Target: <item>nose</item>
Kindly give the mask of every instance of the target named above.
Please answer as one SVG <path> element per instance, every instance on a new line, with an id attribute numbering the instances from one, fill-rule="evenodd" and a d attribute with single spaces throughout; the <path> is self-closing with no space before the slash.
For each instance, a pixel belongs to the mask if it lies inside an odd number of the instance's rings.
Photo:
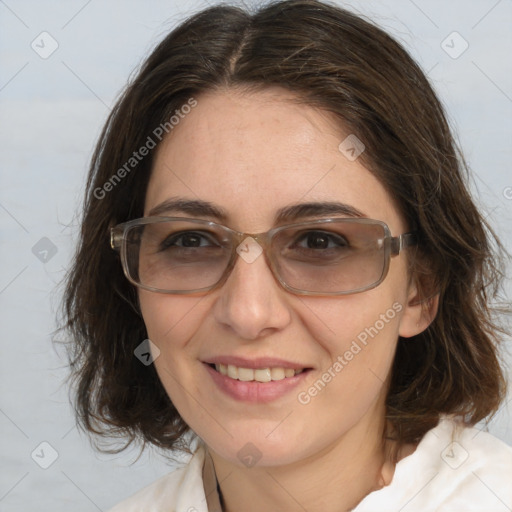
<path id="1" fill-rule="evenodd" d="M 252 245 L 241 244 L 235 265 L 226 281 L 219 290 L 219 296 L 214 306 L 214 315 L 216 320 L 232 330 L 238 337 L 249 340 L 254 340 L 286 327 L 291 322 L 291 314 L 287 300 L 287 293 L 279 284 L 274 277 L 258 244 L 254 240 Z"/>

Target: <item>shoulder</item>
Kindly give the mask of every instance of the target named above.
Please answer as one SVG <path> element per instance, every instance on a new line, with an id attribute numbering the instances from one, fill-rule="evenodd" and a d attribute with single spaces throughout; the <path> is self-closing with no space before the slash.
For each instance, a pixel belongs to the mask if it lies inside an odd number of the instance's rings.
<path id="1" fill-rule="evenodd" d="M 186 465 L 164 476 L 111 509 L 107 512 L 207 512 L 202 477 L 202 471 L 205 453 L 204 448 L 200 445 Z"/>
<path id="2" fill-rule="evenodd" d="M 468 512 L 509 512 L 512 507 L 512 448 L 492 435 L 474 428 L 465 427 L 451 418 L 443 418 L 437 426 L 426 434 L 412 454 L 406 457 L 397 464 L 394 477 L 390 485 L 367 496 L 355 510 L 359 512 L 366 512 L 399 510 L 421 512 L 426 511 L 449 512 L 461 510 Z"/>

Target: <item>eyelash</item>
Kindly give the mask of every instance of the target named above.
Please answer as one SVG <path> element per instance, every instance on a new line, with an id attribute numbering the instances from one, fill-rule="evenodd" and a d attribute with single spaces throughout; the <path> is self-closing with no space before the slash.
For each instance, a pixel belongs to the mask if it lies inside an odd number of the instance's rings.
<path id="1" fill-rule="evenodd" d="M 349 245 L 346 239 L 337 234 L 332 233 L 325 231 L 320 231 L 310 230 L 312 231 L 305 232 L 298 235 L 292 245 L 295 246 L 301 241 L 307 240 L 310 236 L 314 235 L 318 236 L 319 235 L 326 238 L 331 242 L 335 243 L 336 247 L 346 247 Z M 180 233 L 176 233 L 164 240 L 160 245 L 160 250 L 165 250 L 172 246 L 181 247 L 187 247 L 182 245 L 174 245 L 178 241 L 183 239 L 184 237 L 194 235 L 199 238 L 204 240 L 209 239 L 212 241 L 210 236 L 207 236 L 203 233 L 195 231 L 187 231 Z M 302 249 L 307 249 L 316 250 L 309 247 L 302 247 Z M 192 246 L 193 248 L 204 247 L 206 245 L 199 245 L 198 247 Z M 325 249 L 331 249 L 334 247 L 328 247 Z M 218 246 L 220 244 L 214 244 Z"/>

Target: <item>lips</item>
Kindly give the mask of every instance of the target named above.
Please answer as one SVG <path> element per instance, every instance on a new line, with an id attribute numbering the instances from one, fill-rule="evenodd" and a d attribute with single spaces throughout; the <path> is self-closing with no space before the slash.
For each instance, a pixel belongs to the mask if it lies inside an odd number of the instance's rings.
<path id="1" fill-rule="evenodd" d="M 259 403 L 272 401 L 284 396 L 299 385 L 309 373 L 312 368 L 300 363 L 274 358 L 265 358 L 249 359 L 232 356 L 218 356 L 203 362 L 205 368 L 220 390 L 236 400 Z"/>

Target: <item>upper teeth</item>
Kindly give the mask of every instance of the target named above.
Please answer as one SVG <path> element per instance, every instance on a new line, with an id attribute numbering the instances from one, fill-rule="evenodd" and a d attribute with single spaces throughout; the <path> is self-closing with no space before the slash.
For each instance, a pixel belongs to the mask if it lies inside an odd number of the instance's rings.
<path id="1" fill-rule="evenodd" d="M 215 364 L 216 370 L 222 374 L 241 381 L 252 381 L 265 382 L 281 380 L 285 378 L 292 377 L 302 372 L 304 369 L 297 370 L 289 368 L 284 368 L 280 367 L 270 368 L 254 369 L 238 367 L 233 365 Z"/>

